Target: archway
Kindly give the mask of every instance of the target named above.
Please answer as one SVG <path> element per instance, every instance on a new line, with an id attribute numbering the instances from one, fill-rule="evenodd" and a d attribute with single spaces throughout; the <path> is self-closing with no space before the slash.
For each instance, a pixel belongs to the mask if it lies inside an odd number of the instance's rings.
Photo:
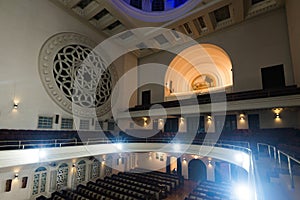
<path id="1" fill-rule="evenodd" d="M 207 93 L 211 91 L 223 89 L 227 88 L 232 86 L 233 82 L 232 69 L 232 64 L 230 58 L 226 52 L 221 48 L 215 45 L 211 44 L 199 44 L 188 48 L 179 53 L 171 62 L 165 76 L 165 100 L 173 100 L 174 95 L 177 96 L 182 96 L 189 95 L 194 93 L 198 94 Z"/>
<path id="2" fill-rule="evenodd" d="M 198 181 L 202 181 L 207 180 L 207 171 L 206 166 L 202 161 L 197 159 L 194 159 L 190 161 L 188 165 L 188 178 L 189 180 Z"/>

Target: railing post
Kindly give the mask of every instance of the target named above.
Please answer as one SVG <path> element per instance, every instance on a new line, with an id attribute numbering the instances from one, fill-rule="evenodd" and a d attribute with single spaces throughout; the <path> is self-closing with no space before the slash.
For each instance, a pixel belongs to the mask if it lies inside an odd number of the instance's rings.
<path id="1" fill-rule="evenodd" d="M 55 139 L 55 148 L 57 144 L 57 139 Z"/>
<path id="2" fill-rule="evenodd" d="M 271 157 L 271 152 L 270 145 L 268 145 L 268 152 L 270 159 Z"/>
<path id="3" fill-rule="evenodd" d="M 19 150 L 21 147 L 21 141 L 17 142 L 19 143 Z"/>
<path id="4" fill-rule="evenodd" d="M 273 147 L 273 153 L 275 161 L 275 163 L 277 159 L 276 154 L 276 147 Z"/>
<path id="5" fill-rule="evenodd" d="M 257 152 L 260 153 L 260 145 L 261 144 L 257 143 Z"/>
<path id="6" fill-rule="evenodd" d="M 281 157 L 279 149 L 278 151 L 278 157 L 279 167 L 281 168 L 282 167 L 281 162 Z"/>
<path id="7" fill-rule="evenodd" d="M 293 190 L 295 186 L 294 185 L 294 181 L 292 169 L 290 158 L 291 157 L 287 156 L 288 160 L 288 166 L 289 172 L 291 183 L 291 187 Z"/>
<path id="8" fill-rule="evenodd" d="M 77 145 L 77 141 L 78 142 L 76 137 L 75 140 L 75 145 Z"/>

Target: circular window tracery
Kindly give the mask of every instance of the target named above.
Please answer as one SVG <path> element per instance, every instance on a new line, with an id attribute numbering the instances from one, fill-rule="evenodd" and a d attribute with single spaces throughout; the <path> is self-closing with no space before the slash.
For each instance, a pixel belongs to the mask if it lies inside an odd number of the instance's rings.
<path id="1" fill-rule="evenodd" d="M 89 117 L 93 117 L 102 115 L 110 111 L 110 98 L 115 79 L 116 73 L 114 67 L 112 66 L 107 67 L 105 60 L 96 52 L 92 50 L 96 45 L 95 43 L 84 36 L 73 33 L 60 33 L 50 38 L 43 46 L 40 53 L 39 62 L 39 71 L 41 79 L 46 90 L 50 96 L 60 107 L 69 112 L 78 116 Z"/>
<path id="2" fill-rule="evenodd" d="M 64 94 L 69 100 L 78 105 L 84 107 L 92 108 L 101 106 L 109 99 L 111 92 L 112 88 L 111 79 L 111 75 L 105 68 L 104 62 L 99 55 L 95 54 L 90 48 L 80 45 L 70 45 L 64 47 L 59 51 L 55 57 L 53 71 L 55 80 L 58 87 Z"/>

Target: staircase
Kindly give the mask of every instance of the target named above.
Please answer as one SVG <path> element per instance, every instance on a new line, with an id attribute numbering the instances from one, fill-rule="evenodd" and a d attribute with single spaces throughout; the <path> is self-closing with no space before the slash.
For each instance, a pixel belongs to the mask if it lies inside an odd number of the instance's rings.
<path id="1" fill-rule="evenodd" d="M 255 167 L 257 174 L 256 173 L 257 183 L 257 190 L 261 200 L 299 200 L 300 196 L 300 175 L 299 170 L 293 170 L 294 174 L 294 178 L 295 188 L 291 188 L 291 181 L 289 173 L 286 162 L 282 162 L 282 164 L 280 167 L 278 161 L 275 161 L 274 158 L 270 158 L 267 153 L 260 153 L 256 158 L 254 162 Z"/>

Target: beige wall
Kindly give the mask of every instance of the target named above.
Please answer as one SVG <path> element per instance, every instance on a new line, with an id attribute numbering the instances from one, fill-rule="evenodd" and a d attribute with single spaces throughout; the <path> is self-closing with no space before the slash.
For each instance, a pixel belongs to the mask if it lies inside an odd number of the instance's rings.
<path id="1" fill-rule="evenodd" d="M 261 68 L 280 64 L 284 64 L 284 68 L 286 85 L 293 85 L 295 84 L 292 64 L 291 61 L 288 32 L 285 9 L 281 8 L 260 16 L 247 20 L 240 24 L 216 32 L 208 36 L 199 39 L 199 43 L 211 43 L 221 47 L 227 52 L 231 59 L 233 67 L 233 92 L 262 89 L 261 74 Z M 154 55 L 148 56 L 140 59 L 138 64 L 155 63 L 160 63 L 168 66 L 174 57 L 171 53 L 165 52 L 161 52 Z M 161 90 L 155 99 L 155 101 L 163 101 L 164 92 Z M 150 75 L 142 70 L 139 74 L 139 80 Z M 156 74 L 161 78 L 163 83 L 164 76 L 163 74 Z M 140 94 L 138 98 L 142 98 Z"/>
<path id="2" fill-rule="evenodd" d="M 300 6 L 300 1 L 294 0 L 288 0 L 286 1 L 287 19 L 289 34 L 290 47 L 294 72 L 295 83 L 299 86 L 300 86 L 300 59 L 299 55 L 300 49 L 300 42 L 299 38 L 300 32 L 300 22 L 299 24 L 300 14 L 299 10 Z"/>
<path id="3" fill-rule="evenodd" d="M 99 42 L 103 39 L 99 34 L 89 28 L 53 4 L 49 1 L 31 0 L 12 0 L 8 1 L 1 1 L 0 12 L 1 35 L 0 40 L 1 45 L 0 52 L 0 64 L 1 68 L 0 79 L 0 92 L 1 96 L 0 109 L 0 128 L 27 129 L 36 129 L 38 116 L 43 115 L 53 116 L 56 114 L 70 118 L 70 114 L 66 113 L 51 100 L 42 85 L 38 71 L 38 58 L 41 47 L 48 38 L 55 34 L 62 32 L 73 32 L 88 36 L 94 41 Z M 17 112 L 12 112 L 12 107 L 14 99 L 19 99 L 19 107 Z"/>
<path id="4" fill-rule="evenodd" d="M 99 33 L 85 25 L 49 1 L 45 0 L 12 0 L 8 1 L 1 1 L 0 12 L 0 18 L 1 30 L 0 41 L 1 45 L 0 52 L 0 65 L 1 69 L 0 78 L 0 93 L 1 97 L 0 108 L 0 128 L 17 129 L 37 129 L 38 115 L 54 117 L 57 113 L 60 117 L 73 118 L 72 114 L 66 112 L 54 103 L 45 90 L 40 79 L 38 71 L 38 62 L 40 49 L 47 39 L 55 34 L 63 32 L 72 32 L 82 34 L 99 43 L 104 39 Z M 124 72 L 135 66 L 137 62 L 136 57 L 131 54 L 127 54 L 114 62 L 119 77 Z M 133 94 L 130 106 L 136 105 L 137 99 L 137 94 Z M 14 100 L 19 100 L 19 105 L 18 110 L 13 110 L 13 104 Z M 53 130 L 60 129 L 60 125 L 53 124 Z M 104 115 L 101 120 L 110 119 L 110 115 Z M 137 75 L 135 79 L 131 79 L 131 83 L 137 84 Z M 75 124 L 79 124 L 79 119 L 75 118 Z M 90 126 L 90 130 L 94 130 L 94 126 Z M 127 105 L 122 107 L 128 107 L 128 103 Z"/>

